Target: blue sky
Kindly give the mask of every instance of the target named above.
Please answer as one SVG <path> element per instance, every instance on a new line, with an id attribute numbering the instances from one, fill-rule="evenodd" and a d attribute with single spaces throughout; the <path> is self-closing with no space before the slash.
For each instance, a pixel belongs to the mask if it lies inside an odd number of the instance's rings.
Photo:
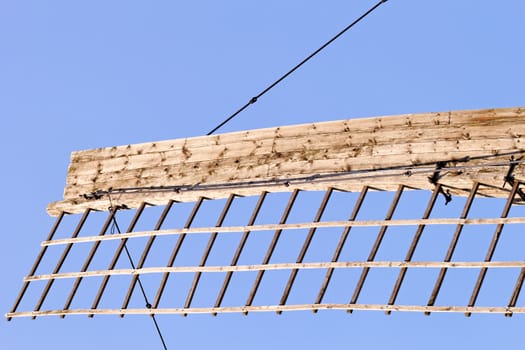
<path id="1" fill-rule="evenodd" d="M 7 313 L 53 221 L 45 212 L 46 203 L 61 199 L 70 152 L 75 150 L 202 135 L 373 5 L 376 1 L 268 1 L 262 2 L 245 1 L 141 2 L 137 1 L 89 2 L 48 1 L 0 1 L 0 100 L 3 198 L 0 212 L 3 230 L 0 263 L 4 280 L 0 295 L 1 310 Z M 222 132 L 291 124 L 393 114 L 519 106 L 524 106 L 525 56 L 524 36 L 525 4 L 521 1 L 391 0 L 221 130 Z M 219 316 L 158 317 L 170 349 L 183 347 L 278 348 L 301 346 L 305 348 L 363 346 L 374 348 L 502 347 L 519 348 L 523 343 L 524 317 L 441 315 L 360 313 L 349 316 L 340 312 L 298 313 Z M 148 317 L 80 317 L 21 319 L 0 323 L 0 347 L 9 349 L 142 347 L 161 348 Z"/>

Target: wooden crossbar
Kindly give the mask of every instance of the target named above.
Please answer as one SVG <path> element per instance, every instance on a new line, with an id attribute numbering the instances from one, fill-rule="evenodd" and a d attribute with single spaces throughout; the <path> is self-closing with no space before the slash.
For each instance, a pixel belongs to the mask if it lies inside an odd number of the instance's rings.
<path id="1" fill-rule="evenodd" d="M 29 276 L 24 279 L 25 282 L 44 280 L 50 280 L 70 278 L 78 278 L 119 275 L 132 275 L 136 276 L 144 274 L 163 273 L 209 273 L 232 272 L 255 271 L 285 270 L 314 269 L 369 268 L 399 268 L 403 269 L 410 268 L 467 268 L 471 269 L 484 268 L 521 268 L 525 267 L 525 261 L 492 261 L 444 262 L 422 261 L 346 261 L 344 262 L 324 262 L 302 263 L 284 263 L 264 264 L 246 265 L 198 266 L 153 267 L 133 269 L 120 269 L 57 273 Z"/>
<path id="2" fill-rule="evenodd" d="M 247 314 L 249 312 L 290 311 L 336 310 L 346 310 L 350 309 L 364 311 L 384 311 L 423 312 L 457 313 L 502 314 L 521 314 L 525 313 L 525 307 L 504 307 L 476 306 L 472 307 L 464 306 L 391 305 L 385 304 L 299 304 L 297 305 L 275 305 L 255 306 L 192 308 L 128 309 L 89 309 L 55 310 L 26 312 L 8 313 L 7 317 L 29 317 L 63 315 L 84 315 L 88 314 L 103 315 L 118 315 L 122 314 L 135 315 L 145 315 L 178 314 L 182 315 L 193 314 L 242 313 Z"/>
<path id="3" fill-rule="evenodd" d="M 75 243 L 84 243 L 125 239 L 143 237 L 156 236 L 199 234 L 214 232 L 221 233 L 235 233 L 248 231 L 252 232 L 261 231 L 284 230 L 298 230 L 308 228 L 361 227 L 402 226 L 431 225 L 483 225 L 506 224 L 521 224 L 525 223 L 525 217 L 512 217 L 510 218 L 472 218 L 468 219 L 456 218 L 403 219 L 389 220 L 336 221 L 316 222 L 285 224 L 269 224 L 238 226 L 208 227 L 201 227 L 174 229 L 169 229 L 154 231 L 139 231 L 131 233 L 124 233 L 119 235 L 103 236 L 91 236 L 43 241 L 41 246 L 48 246 L 61 245 Z"/>

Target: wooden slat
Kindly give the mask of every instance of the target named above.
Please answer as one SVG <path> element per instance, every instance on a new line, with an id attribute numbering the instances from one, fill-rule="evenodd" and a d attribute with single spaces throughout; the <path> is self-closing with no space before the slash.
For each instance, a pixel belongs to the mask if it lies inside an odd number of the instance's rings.
<path id="1" fill-rule="evenodd" d="M 108 270 L 112 270 L 116 265 L 122 253 L 126 248 L 127 238 L 125 238 L 120 241 L 119 245 L 116 250 L 110 263 L 109 262 Z M 109 275 L 107 275 L 102 281 L 96 296 L 92 304 L 92 309 L 96 309 L 105 290 L 109 281 Z M 135 214 L 131 222 L 130 223 L 126 232 L 128 233 L 132 233 L 145 207 L 144 203 Z M 171 205 L 170 203 L 166 208 L 167 211 Z"/>
<path id="2" fill-rule="evenodd" d="M 67 244 L 64 248 L 62 254 L 58 260 L 52 274 L 57 274 L 62 267 L 70 251 L 74 244 Z M 38 301 L 33 311 L 38 311 L 41 307 L 49 292 L 53 284 L 54 279 L 50 279 L 44 288 Z M 75 229 L 72 234 L 72 239 L 76 238 L 82 229 L 91 211 L 90 209 L 86 209 L 84 213 L 77 224 Z"/>
<path id="3" fill-rule="evenodd" d="M 302 247 L 296 260 L 296 263 L 302 263 L 316 231 L 315 227 L 309 228 L 309 230 Z M 299 269 L 293 269 L 291 272 L 279 304 L 281 305 L 285 305 L 294 282 L 299 271 Z M 320 222 L 322 216 L 325 210 L 332 193 L 334 189 L 330 188 L 325 192 L 325 194 L 318 210 L 312 222 Z"/>
<path id="4" fill-rule="evenodd" d="M 396 166 L 414 166 L 469 157 L 488 156 L 514 152 L 517 159 L 525 150 L 525 124 L 520 107 L 484 110 L 418 114 L 347 120 L 254 130 L 217 135 L 80 151 L 72 154 L 63 201 L 49 204 L 48 211 L 52 216 L 61 211 L 78 212 L 87 207 L 106 210 L 107 198 L 89 202 L 80 196 L 99 190 L 139 187 L 220 184 L 280 179 L 369 169 L 374 170 Z M 232 192 L 220 188 L 212 188 L 204 191 L 196 190 L 166 193 L 117 194 L 118 204 L 125 204 L 129 207 L 138 207 L 140 199 L 153 204 L 165 204 L 168 200 L 183 201 L 194 201 L 200 196 L 211 198 L 225 198 Z M 500 187 L 507 169 L 486 167 L 487 173 L 477 170 L 470 170 L 444 176 L 443 180 L 467 189 L 476 181 Z M 255 195 L 262 190 L 290 191 L 296 188 L 307 190 L 325 190 L 331 187 L 359 191 L 363 184 L 355 177 L 323 184 L 306 182 L 301 187 L 289 188 L 267 182 L 262 188 L 246 187 L 241 190 L 241 195 Z M 372 177 L 366 180 L 370 186 L 394 191 L 399 183 L 399 175 L 389 179 Z M 430 189 L 425 174 L 409 178 L 416 188 Z M 518 178 L 525 177 L 525 166 L 517 165 L 513 174 Z M 486 189 L 487 195 L 503 197 L 503 192 Z M 509 161 L 510 156 L 502 156 L 491 160 Z M 478 164 L 483 162 L 471 160 L 464 165 Z"/>
<path id="5" fill-rule="evenodd" d="M 200 260 L 199 267 L 204 267 L 207 261 L 217 237 L 218 232 L 212 232 L 209 239 L 206 247 Z M 200 280 L 201 272 L 196 272 L 191 286 L 186 299 L 184 307 L 188 309 L 191 305 L 192 301 Z M 235 198 L 235 195 L 231 194 L 225 204 L 216 224 L 216 228 L 222 226 L 227 214 L 228 213 Z"/>
<path id="6" fill-rule="evenodd" d="M 351 226 L 346 226 L 341 235 L 338 243 L 333 254 L 331 262 L 337 262 L 339 258 L 351 229 Z M 327 288 L 331 280 L 334 270 L 333 268 L 329 268 L 327 271 L 322 283 L 321 287 L 315 302 L 317 304 L 321 303 L 324 297 Z M 368 186 L 364 185 L 362 190 L 354 206 L 354 208 L 348 220 L 351 221 L 355 221 L 368 191 Z M 317 309 L 312 311 L 317 312 Z"/>
<path id="7" fill-rule="evenodd" d="M 415 233 L 405 259 L 406 263 L 412 260 L 414 254 L 423 232 L 426 226 L 420 223 Z M 403 267 L 399 272 L 398 277 L 395 284 L 393 289 L 388 303 L 391 305 L 395 304 L 397 297 L 405 276 L 407 271 L 407 267 Z M 440 193 L 441 188 L 441 184 L 437 184 L 433 192 L 426 209 L 423 215 L 422 219 L 429 219 L 438 196 Z M 386 312 L 389 313 L 389 311 Z"/>
<path id="8" fill-rule="evenodd" d="M 61 310 L 52 310 L 36 312 L 27 312 L 9 313 L 5 315 L 10 318 L 17 317 L 65 315 L 83 315 L 92 313 L 102 315 L 115 315 L 119 314 L 142 315 L 165 314 L 194 314 L 217 313 L 232 313 L 265 312 L 288 311 L 325 310 L 344 310 L 349 309 L 367 311 L 389 311 L 393 312 L 397 311 L 412 312 L 475 313 L 500 314 L 520 314 L 525 313 L 525 307 L 507 307 L 479 306 L 475 307 L 459 306 L 438 306 L 404 305 L 364 304 L 298 304 L 294 305 L 275 305 L 253 306 L 210 307 L 194 308 L 184 309 L 186 308 L 134 309 L 99 309 L 95 310 L 87 309 Z"/>
<path id="9" fill-rule="evenodd" d="M 171 254 L 166 267 L 172 267 L 177 257 L 186 236 L 185 234 L 180 234 L 174 247 Z M 157 308 L 170 275 L 167 271 L 163 276 L 158 288 L 157 293 L 153 302 L 152 305 L 153 308 Z M 195 203 L 192 210 L 189 215 L 184 226 L 185 229 L 189 229 L 193 222 L 204 200 L 201 196 Z"/>
<path id="10" fill-rule="evenodd" d="M 82 277 L 78 277 L 75 281 L 73 286 L 63 308 L 65 310 L 69 309 L 72 302 L 82 281 Z M 118 209 L 113 206 L 109 212 L 107 217 L 100 231 L 99 236 L 104 236 L 114 219 L 116 213 Z M 95 255 L 98 248 L 100 244 L 100 241 L 96 241 L 93 245 L 80 271 L 85 272 L 87 271 L 92 260 Z"/>
<path id="11" fill-rule="evenodd" d="M 214 232 L 221 233 L 235 233 L 249 231 L 298 230 L 312 228 L 349 227 L 369 227 L 392 226 L 440 225 L 483 225 L 506 224 L 521 224 L 525 223 L 525 217 L 512 217 L 508 218 L 440 218 L 418 219 L 373 220 L 345 221 L 333 221 L 280 224 L 265 224 L 246 226 L 200 227 L 158 230 L 159 231 L 138 231 L 131 233 L 123 233 L 118 235 L 98 236 L 91 236 L 51 240 L 42 242 L 42 246 L 60 245 L 72 243 L 84 243 L 100 241 L 125 239 L 154 236 L 176 235 L 199 234 Z"/>
<path id="12" fill-rule="evenodd" d="M 230 264 L 232 266 L 237 265 L 238 261 L 246 243 L 249 237 L 251 231 L 247 230 L 248 231 L 244 231 L 234 255 Z M 232 277 L 234 271 L 229 271 L 225 276 L 223 284 L 219 293 L 216 300 L 215 307 L 220 307 L 223 299 Z M 256 219 L 267 195 L 267 191 L 263 191 L 260 195 L 255 207 L 250 218 L 248 222 L 248 226 L 254 225 Z"/>
<path id="13" fill-rule="evenodd" d="M 467 268 L 471 269 L 484 268 L 521 268 L 525 267 L 525 261 L 481 261 L 451 262 L 429 261 L 346 261 L 342 262 L 322 262 L 300 263 L 280 263 L 245 265 L 230 265 L 210 266 L 200 265 L 196 266 L 154 267 L 130 269 L 94 270 L 90 271 L 70 272 L 46 274 L 29 276 L 23 280 L 27 282 L 46 280 L 94 277 L 120 275 L 130 275 L 137 276 L 142 274 L 165 273 L 211 273 L 234 272 L 282 270 L 319 269 L 366 268 L 400 268 L 404 269 L 409 268 L 459 268 L 463 269 Z"/>
<path id="14" fill-rule="evenodd" d="M 147 242 L 141 255 L 140 259 L 135 267 L 138 269 L 142 268 L 145 262 L 156 237 L 155 235 L 150 236 Z M 169 212 L 174 203 L 173 201 L 170 201 L 165 207 L 158 220 L 155 226 L 154 231 L 158 231 L 161 227 Z M 138 275 L 134 275 L 130 283 L 122 308 L 127 308 L 130 299 L 139 277 Z"/>
<path id="15" fill-rule="evenodd" d="M 508 307 L 515 307 L 521 291 L 525 277 L 525 267 L 523 268 L 522 268 L 519 275 L 511 297 L 509 302 Z M 512 316 L 512 313 L 506 313 L 506 316 Z"/>
<path id="16" fill-rule="evenodd" d="M 400 184 L 385 216 L 384 224 L 381 227 L 377 235 L 368 257 L 367 260 L 368 262 L 372 262 L 375 258 L 380 246 L 387 231 L 389 224 L 390 226 L 392 221 L 391 219 L 396 209 L 400 199 L 405 187 Z M 357 283 L 353 294 L 350 303 L 352 304 L 356 303 L 358 299 L 369 272 L 369 268 L 365 267 L 362 271 L 359 279 Z M 353 309 L 348 309 L 347 312 L 351 313 Z"/>
<path id="17" fill-rule="evenodd" d="M 29 286 L 29 281 L 24 282 L 11 310 L 10 313 L 15 313 Z M 36 272 L 47 250 L 47 246 L 43 246 L 40 251 L 28 275 L 29 277 L 33 276 Z M 47 240 L 51 241 L 65 215 L 62 211 L 57 217 L 53 226 L 48 235 Z M 12 319 L 8 316 L 7 319 L 9 321 Z"/>
<path id="18" fill-rule="evenodd" d="M 444 260 L 446 262 L 450 262 L 451 260 L 463 229 L 464 225 L 458 224 L 452 238 Z M 434 305 L 446 274 L 447 270 L 446 268 L 442 268 L 440 271 L 435 284 L 432 292 L 429 298 L 427 305 Z M 465 204 L 462 212 L 460 218 L 463 219 L 467 218 L 469 212 L 477 192 L 479 188 L 479 183 L 475 182 Z"/>
<path id="19" fill-rule="evenodd" d="M 282 229 L 277 229 L 274 234 L 262 262 L 262 265 L 265 265 L 269 263 L 278 242 L 282 233 Z M 246 304 L 247 306 L 252 305 L 253 301 L 258 290 L 260 284 L 264 275 L 264 270 L 259 270 L 256 277 L 253 285 L 247 299 Z M 294 190 L 291 194 L 282 215 L 279 223 L 284 225 L 287 220 L 291 210 L 296 200 L 299 191 Z"/>
<path id="20" fill-rule="evenodd" d="M 495 231 L 488 249 L 485 259 L 485 261 L 491 261 L 501 234 L 503 230 L 504 224 L 499 223 L 496 227 Z M 487 272 L 487 268 L 482 268 L 479 274 L 468 304 L 468 306 L 474 306 L 482 286 L 485 277 Z M 516 181 L 513 185 L 512 190 L 509 194 L 501 215 L 501 218 L 506 218 L 508 215 L 512 206 L 514 198 L 519 189 L 520 183 Z M 466 313 L 465 316 L 470 316 L 470 313 Z"/>

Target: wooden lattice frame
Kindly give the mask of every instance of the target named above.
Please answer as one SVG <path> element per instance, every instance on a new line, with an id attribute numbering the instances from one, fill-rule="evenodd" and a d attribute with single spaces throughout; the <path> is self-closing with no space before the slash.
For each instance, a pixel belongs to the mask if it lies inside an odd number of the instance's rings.
<path id="1" fill-rule="evenodd" d="M 374 157 L 367 156 L 366 161 L 373 163 L 376 158 L 388 164 L 369 170 L 357 166 L 366 162 L 355 157 L 354 163 L 330 172 L 312 173 L 297 170 L 277 178 L 273 174 L 266 179 L 245 171 L 243 179 L 236 177 L 225 183 L 214 182 L 214 176 L 221 178 L 220 162 L 216 162 L 217 170 L 200 179 L 199 184 L 177 183 L 163 181 L 152 183 L 149 189 L 142 182 L 135 188 L 117 186 L 123 182 L 110 171 L 122 174 L 121 163 L 132 169 L 133 157 L 141 158 L 144 153 L 133 150 L 153 147 L 142 145 L 91 151 L 97 156 L 95 174 L 106 179 L 101 187 L 86 184 L 81 191 L 76 187 L 81 167 L 79 161 L 94 162 L 86 153 L 73 154 L 64 201 L 49 206 L 50 214 L 58 214 L 56 221 L 37 258 L 8 317 L 80 314 L 173 314 L 242 312 L 338 309 L 353 310 L 414 311 L 426 312 L 500 313 L 508 315 L 525 312 L 525 306 L 517 305 L 525 276 L 525 261 L 492 260 L 504 228 L 511 225 L 523 228 L 525 216 L 509 216 L 510 209 L 524 201 L 521 178 L 524 171 L 520 157 L 525 151 L 522 141 L 525 128 L 519 109 L 481 111 L 371 119 L 363 122 L 365 131 L 374 125 L 390 125 L 392 129 L 374 129 L 375 137 L 366 142 Z M 431 119 L 434 125 L 445 125 L 443 117 L 448 120 L 449 130 L 440 132 L 442 139 L 432 141 L 434 149 L 427 153 L 405 154 L 405 161 L 394 151 L 390 156 L 374 152 L 376 145 L 385 145 L 399 127 L 414 129 L 404 134 L 419 135 L 416 139 L 402 139 L 403 145 L 426 144 L 430 142 L 420 132 Z M 479 273 L 468 301 L 457 305 L 441 305 L 436 303 L 448 269 L 478 269 Z M 454 253 L 463 229 L 475 225 L 494 225 L 494 231 L 484 260 L 454 261 Z M 508 291 L 508 302 L 500 305 L 477 306 L 476 302 L 488 271 L 494 269 L 519 271 L 512 291 Z M 408 270 L 439 271 L 426 304 L 399 304 L 397 298 Z M 445 254 L 441 260 L 414 260 L 414 254 L 425 229 L 453 225 L 455 229 Z M 396 270 L 398 276 L 387 301 L 380 303 L 358 302 L 370 271 L 375 269 Z M 375 260 L 387 229 L 400 226 L 415 229 L 410 245 L 403 260 Z M 376 229 L 375 240 L 365 260 L 339 260 L 352 228 L 371 227 Z M 326 271 L 316 298 L 309 303 L 288 302 L 298 273 L 313 269 Z M 323 299 L 336 270 L 359 268 L 361 272 L 351 296 L 346 300 L 327 302 Z M 339 227 L 340 236 L 331 258 L 321 261 L 304 261 L 317 230 Z M 253 303 L 266 271 L 289 270 L 289 275 L 278 303 Z M 230 144 L 237 142 L 234 136 L 194 140 L 200 146 L 188 147 L 193 141 L 171 142 L 182 146 L 174 155 L 182 164 L 170 163 L 175 167 L 185 167 L 186 160 L 199 152 L 217 154 L 217 147 L 224 155 L 229 146 L 219 143 L 220 139 L 230 139 Z M 182 306 L 158 307 L 168 279 L 171 275 L 194 273 L 193 281 Z M 288 217 L 300 192 L 321 190 L 324 194 L 315 217 L 303 222 L 287 223 Z M 395 193 L 384 219 L 364 220 L 358 218 L 364 200 L 371 191 L 390 191 L 394 189 Z M 398 202 L 403 194 L 414 189 L 432 193 L 420 218 L 395 218 Z M 359 193 L 348 220 L 328 221 L 321 219 L 333 192 Z M 257 216 L 269 191 L 289 192 L 289 198 L 279 221 L 256 225 Z M 297 230 L 308 230 L 298 256 L 284 262 L 272 263 L 272 257 L 281 236 Z M 140 277 L 156 273 L 162 276 L 154 300 L 143 308 L 130 308 L 129 304 Z M 239 259 L 249 238 L 261 231 L 266 232 L 272 230 L 273 236 L 260 263 L 240 264 Z M 180 266 L 175 263 L 186 236 L 209 234 L 207 243 L 197 264 Z M 100 303 L 112 276 L 130 275 L 130 282 L 126 296 L 119 307 L 101 308 Z M 217 292 L 215 302 L 208 305 L 194 306 L 201 276 L 217 273 L 225 274 L 223 282 Z M 232 304 L 223 305 L 233 274 L 257 272 L 246 301 L 238 299 Z M 246 224 L 233 226 L 223 225 L 234 199 L 242 196 L 256 197 L 256 203 Z M 223 253 L 232 258 L 229 264 L 209 264 L 208 259 L 218 237 L 234 233 L 241 235 L 235 250 Z M 504 197 L 505 204 L 499 216 L 469 218 L 469 211 L 475 200 L 481 197 Z M 174 245 L 166 266 L 144 267 L 152 246 L 158 237 L 174 237 Z M 227 197 L 215 226 L 191 226 L 204 201 L 218 200 Z M 92 277 L 103 278 L 89 308 L 70 308 L 82 280 Z M 62 308 L 42 310 L 55 280 L 74 279 L 74 284 Z M 432 217 L 437 199 L 442 195 L 446 203 L 456 196 L 465 196 L 466 200 L 461 214 L 456 218 Z M 148 238 L 134 268 L 115 268 L 126 244 L 142 238 Z M 183 226 L 162 228 L 165 220 L 174 206 L 181 201 L 195 203 Z M 79 271 L 62 272 L 62 267 L 73 247 L 90 243 L 91 249 Z M 115 241 L 119 242 L 106 269 L 91 270 L 90 265 L 100 246 Z M 159 204 L 163 209 L 153 230 L 137 231 L 135 227 L 145 208 Z M 32 311 L 17 311 L 30 284 L 44 281 L 45 285 Z M 108 212 L 97 235 L 80 236 L 84 224 L 93 211 L 101 209 Z M 119 211 L 136 207 L 127 232 L 117 235 L 108 234 Z M 37 273 L 48 247 L 63 247 L 62 253 L 45 273 Z M 53 238 L 64 217 L 79 217 L 70 238 Z M 282 150 L 276 150 L 275 144 L 269 150 L 271 156 L 251 155 L 274 163 L 276 154 L 282 157 Z M 319 156 L 319 152 L 302 147 L 302 155 Z M 462 144 L 454 136 L 454 131 L 469 135 Z M 265 130 L 261 133 L 274 136 L 283 132 L 281 127 L 271 131 Z M 170 162 L 165 150 L 159 151 L 164 166 Z M 333 130 L 333 125 L 315 126 L 314 130 Z M 254 161 L 245 158 L 236 163 L 240 167 Z M 345 133 L 350 132 L 349 121 L 336 124 L 345 126 Z M 297 160 L 293 156 L 282 161 L 293 165 Z M 453 158 L 448 154 L 452 143 L 456 144 Z M 142 165 L 147 169 L 155 167 L 142 159 Z M 247 132 L 235 134 L 237 138 L 247 138 Z M 300 136 L 294 132 L 292 149 Z M 132 152 L 122 158 L 122 149 Z M 304 128 L 311 139 L 311 127 Z M 100 154 L 109 154 L 110 158 L 102 159 Z M 241 146 L 237 157 L 243 157 Z M 445 150 L 434 148 L 441 144 Z"/>

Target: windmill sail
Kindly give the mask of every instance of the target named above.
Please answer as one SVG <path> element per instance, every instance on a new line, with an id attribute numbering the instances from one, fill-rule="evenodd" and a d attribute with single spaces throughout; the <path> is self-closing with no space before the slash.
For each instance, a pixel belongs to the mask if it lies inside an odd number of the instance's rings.
<path id="1" fill-rule="evenodd" d="M 482 110 L 400 115 L 289 126 L 72 152 L 63 200 L 48 205 L 48 214 L 58 217 L 7 317 L 82 314 L 174 314 L 309 310 L 325 309 L 438 312 L 497 313 L 508 315 L 525 312 L 519 298 L 525 274 L 525 261 L 521 253 L 511 248 L 523 243 L 525 158 L 525 118 L 522 107 Z M 497 290 L 498 300 L 486 297 L 485 290 Z M 140 298 L 140 289 L 151 298 L 145 303 Z M 126 265 L 125 254 L 130 252 L 131 263 Z M 500 255 L 500 245 L 508 248 Z"/>

